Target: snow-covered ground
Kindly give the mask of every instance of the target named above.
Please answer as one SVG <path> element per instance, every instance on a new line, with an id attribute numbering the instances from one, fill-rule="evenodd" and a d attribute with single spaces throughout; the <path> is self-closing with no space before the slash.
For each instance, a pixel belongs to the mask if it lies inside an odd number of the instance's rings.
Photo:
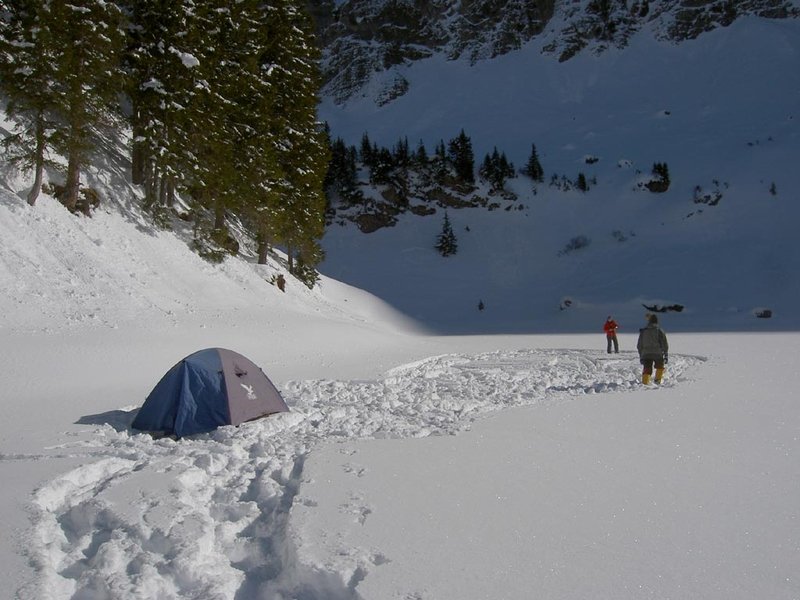
<path id="1" fill-rule="evenodd" d="M 3 416 L 0 433 L 0 597 L 24 600 L 176 599 L 221 600 L 453 600 L 553 598 L 679 598 L 795 600 L 800 597 L 800 405 L 795 390 L 799 256 L 794 239 L 799 205 L 788 177 L 798 144 L 797 107 L 797 24 L 750 22 L 673 51 L 696 66 L 735 50 L 735 64 L 761 83 L 741 85 L 725 70 L 700 123 L 677 111 L 672 141 L 700 132 L 714 149 L 731 148 L 732 163 L 714 153 L 680 156 L 677 142 L 638 161 L 668 160 L 682 186 L 669 201 L 634 193 L 615 196 L 633 176 L 619 171 L 586 197 L 542 192 L 525 228 L 512 213 L 453 212 L 462 248 L 453 261 L 436 256 L 430 239 L 439 228 L 435 218 L 364 236 L 347 227 L 328 232 L 322 284 L 311 291 L 289 278 L 285 294 L 267 282 L 282 269 L 280 259 L 260 268 L 240 259 L 210 266 L 195 256 L 181 236 L 155 229 L 139 214 L 113 160 L 89 172 L 87 181 L 103 192 L 103 207 L 90 219 L 71 216 L 49 196 L 28 208 L 23 199 L 28 179 L 3 166 L 0 172 L 0 380 Z M 135 412 L 160 377 L 178 360 L 204 347 L 228 347 L 252 359 L 277 383 L 291 409 L 288 413 L 182 440 L 155 439 L 128 428 Z M 621 138 L 667 106 L 694 108 L 701 76 L 695 74 L 672 102 L 657 103 L 658 87 L 628 129 L 590 137 L 588 116 L 570 129 L 570 109 L 585 115 L 589 104 L 564 102 L 549 118 L 576 146 L 541 144 L 584 156 L 586 140 L 604 140 L 602 156 L 613 165 L 629 153 Z M 660 387 L 642 387 L 634 347 L 646 300 L 688 302 L 687 312 L 661 317 L 672 346 L 666 379 Z M 687 220 L 692 187 L 729 174 L 732 184 L 720 205 Z M 605 62 L 587 56 L 546 89 L 568 91 Z M 614 214 L 629 223 L 657 219 L 657 232 L 643 227 L 623 245 L 596 237 L 617 228 Z M 608 312 L 621 316 L 621 354 L 607 356 L 601 326 Z M 556 257 L 564 242 L 579 232 L 596 238 L 584 255 Z M 776 51 L 776 74 L 755 68 L 766 47 Z M 657 53 L 678 82 L 681 62 L 661 45 Z M 754 307 L 777 308 L 774 320 L 754 319 Z M 483 335 L 434 335 L 431 331 L 479 331 Z M 577 300 L 570 310 L 557 310 L 564 294 Z M 776 198 L 764 192 L 773 178 L 779 182 Z M 738 139 L 760 142 L 734 153 Z M 773 107 L 760 113 L 740 109 L 750 104 Z M 753 118 L 737 131 L 737 114 Z M 767 85 L 781 78 L 781 96 Z"/>
<path id="2" fill-rule="evenodd" d="M 253 267 L 233 261 L 195 272 L 194 294 L 181 295 L 167 285 L 196 260 L 183 242 L 165 235 L 144 236 L 120 214 L 103 211 L 90 220 L 73 218 L 48 197 L 33 209 L 6 193 L 0 208 L 4 240 L 15 230 L 14 254 L 4 245 L 6 299 L 22 288 L 29 291 L 29 305 L 7 306 L 2 317 L 3 426 L 0 430 L 1 596 L 24 599 L 109 598 L 318 599 L 584 598 L 798 598 L 800 550 L 800 407 L 791 391 L 798 334 L 673 334 L 667 379 L 659 389 L 641 387 L 632 333 L 622 334 L 620 355 L 606 355 L 602 335 L 503 335 L 435 337 L 421 333 L 375 298 L 326 278 L 315 293 L 290 283 L 284 296 Z M 234 348 L 260 364 L 282 390 L 291 412 L 180 441 L 152 438 L 129 429 L 135 411 L 163 373 L 183 356 L 209 345 Z M 126 310 L 126 297 L 135 302 L 136 277 L 107 279 L 103 268 L 147 274 L 152 305 Z M 68 276 L 49 278 L 19 257 L 42 261 L 54 253 L 76 256 Z M 69 309 L 69 300 L 100 303 L 96 318 L 65 320 L 54 313 Z M 100 260 L 110 248 L 96 242 L 101 232 L 129 251 L 125 264 Z M 108 285 L 72 286 L 75 296 L 45 296 L 45 288 L 57 290 L 68 278 L 108 281 Z M 52 315 L 42 312 L 37 326 L 19 317 L 59 299 Z M 222 306 L 213 286 L 226 286 Z M 169 301 L 183 309 L 160 310 Z"/>

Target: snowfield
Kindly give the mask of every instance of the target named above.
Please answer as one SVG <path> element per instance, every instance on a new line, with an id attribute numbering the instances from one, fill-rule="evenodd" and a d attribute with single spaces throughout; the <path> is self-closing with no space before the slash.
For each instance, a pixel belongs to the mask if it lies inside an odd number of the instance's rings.
<path id="1" fill-rule="evenodd" d="M 379 438 L 415 438 L 459 433 L 481 417 L 507 407 L 562 402 L 572 396 L 636 389 L 638 370 L 631 356 L 609 359 L 595 351 L 526 351 L 438 356 L 393 369 L 380 379 L 366 382 L 328 381 L 287 382 L 283 390 L 292 412 L 184 440 L 154 439 L 128 429 L 132 414 L 125 411 L 85 418 L 81 421 L 104 423 L 79 442 L 60 445 L 58 451 L 87 462 L 40 487 L 33 496 L 33 527 L 28 553 L 39 574 L 38 581 L 22 595 L 33 598 L 68 598 L 95 595 L 111 598 L 143 597 L 162 598 L 303 597 L 304 589 L 337 584 L 341 590 L 319 589 L 320 597 L 355 597 L 350 572 L 359 569 L 358 564 L 331 569 L 298 561 L 288 527 L 295 495 L 303 492 L 305 459 L 323 442 L 340 439 L 350 442 Z M 670 386 L 676 385 L 699 359 L 675 357 Z M 372 510 L 348 506 L 341 508 L 364 520 Z M 314 510 L 314 503 L 302 498 L 299 504 L 303 511 Z"/>
<path id="2" fill-rule="evenodd" d="M 795 598 L 800 591 L 795 569 L 800 555 L 800 522 L 798 518 L 800 413 L 795 397 L 783 392 L 791 387 L 790 351 L 798 342 L 797 334 L 675 334 L 671 341 L 690 352 L 673 354 L 662 387 L 642 388 L 631 335 L 623 337 L 619 356 L 594 348 L 599 336 L 512 336 L 441 339 L 420 337 L 414 351 L 424 354 L 442 343 L 462 350 L 403 363 L 381 375 L 348 380 L 316 379 L 289 380 L 279 384 L 292 412 L 182 440 L 158 439 L 128 429 L 136 406 L 86 414 L 78 405 L 117 406 L 116 402 L 67 399 L 77 405 L 35 418 L 39 431 L 53 437 L 36 452 L 1 455 L 5 473 L 37 485 L 16 490 L 14 505 L 26 508 L 28 522 L 14 536 L 29 567 L 13 574 L 18 598 L 297 598 L 529 598 L 532 589 L 549 598 L 614 597 Z M 371 356 L 394 354 L 398 349 L 375 346 Z M 119 353 L 106 342 L 103 352 Z M 491 345 L 510 349 L 479 351 Z"/>
<path id="3" fill-rule="evenodd" d="M 365 236 L 349 226 L 327 232 L 321 283 L 311 291 L 288 275 L 285 294 L 268 282 L 287 266 L 280 250 L 258 267 L 244 239 L 242 256 L 212 266 L 189 250 L 187 231 L 159 231 L 140 210 L 121 151 L 89 168 L 84 183 L 99 190 L 102 204 L 90 219 L 71 215 L 46 194 L 31 208 L 23 201 L 31 179 L 0 163 L 0 518 L 0 600 L 483 600 L 800 599 L 800 416 L 796 356 L 800 341 L 800 257 L 796 236 L 800 204 L 792 178 L 800 144 L 799 22 L 750 19 L 676 47 L 638 36 L 634 53 L 585 54 L 563 65 L 541 59 L 534 45 L 475 67 L 433 59 L 414 67 L 409 94 L 380 110 L 363 98 L 346 107 L 321 106 L 334 131 L 356 142 L 365 128 L 383 145 L 418 135 L 431 145 L 466 128 L 480 152 L 494 143 L 519 156 L 536 140 L 547 171 L 573 176 L 597 155 L 598 185 L 589 195 L 531 188 L 522 178 L 513 181 L 522 211 L 452 210 L 460 253 L 445 260 L 432 249 L 441 219 L 403 215 L 398 226 Z M 177 361 L 208 346 L 230 348 L 258 364 L 283 393 L 291 412 L 183 439 L 155 438 L 130 429 L 134 415 L 157 382 Z M 660 315 L 671 344 L 664 385 L 642 386 L 635 345 L 647 303 L 687 303 L 685 312 Z M 655 197 L 630 187 L 653 162 L 666 160 L 674 176 L 670 194 Z M 602 325 L 609 313 L 620 323 L 620 354 L 606 355 Z M 714 208 L 693 204 L 692 189 L 714 190 L 716 178 L 725 198 Z M 596 240 L 584 250 L 559 257 L 566 241 L 582 233 Z M 489 97 L 470 94 L 478 75 Z M 754 317 L 760 307 L 775 311 L 772 320 Z"/>

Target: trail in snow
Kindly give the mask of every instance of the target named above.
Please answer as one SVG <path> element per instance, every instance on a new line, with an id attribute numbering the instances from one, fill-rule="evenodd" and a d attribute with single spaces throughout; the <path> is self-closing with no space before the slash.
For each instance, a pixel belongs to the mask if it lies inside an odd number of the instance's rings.
<path id="1" fill-rule="evenodd" d="M 614 355 L 582 350 L 523 350 L 472 355 L 445 355 L 398 367 L 377 381 L 292 381 L 282 389 L 291 412 L 179 441 L 153 438 L 127 429 L 135 411 L 85 417 L 83 423 L 103 422 L 85 440 L 50 450 L 88 462 L 39 488 L 33 496 L 28 551 L 38 577 L 18 592 L 22 599 L 107 598 L 177 598 L 232 599 L 253 597 L 355 599 L 357 582 L 341 573 L 326 573 L 297 562 L 287 528 L 290 510 L 302 482 L 304 457 L 319 443 L 338 438 L 419 437 L 455 433 L 467 429 L 474 420 L 504 407 L 563 401 L 574 395 L 638 389 L 640 368 L 633 352 Z M 673 386 L 686 379 L 703 358 L 675 355 L 670 362 L 665 386 Z M 38 460 L 36 456 L 3 456 L 2 460 Z"/>

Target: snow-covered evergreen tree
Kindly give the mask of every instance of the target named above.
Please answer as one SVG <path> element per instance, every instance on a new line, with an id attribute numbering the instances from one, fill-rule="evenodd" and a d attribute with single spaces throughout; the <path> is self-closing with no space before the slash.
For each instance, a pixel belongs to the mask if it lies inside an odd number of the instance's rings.
<path id="1" fill-rule="evenodd" d="M 157 216 L 163 217 L 168 207 L 172 205 L 176 190 L 188 184 L 184 173 L 190 172 L 195 158 L 191 142 L 192 136 L 189 112 L 202 85 L 196 69 L 199 64 L 195 49 L 189 45 L 195 37 L 191 35 L 191 30 L 199 26 L 190 5 L 182 0 L 176 0 L 168 5 L 159 0 L 127 0 L 126 10 L 129 16 L 128 41 L 125 64 L 128 72 L 128 94 L 131 105 L 130 121 L 133 135 L 132 154 L 132 179 L 135 184 L 143 184 L 145 191 L 145 205 Z"/>
<path id="2" fill-rule="evenodd" d="M 263 215 L 272 212 L 271 219 L 278 240 L 288 247 L 290 270 L 308 285 L 313 285 L 318 277 L 315 267 L 322 259 L 322 252 L 319 242 L 324 232 L 324 218 L 325 200 L 323 184 L 329 158 L 327 139 L 317 117 L 318 93 L 320 82 L 318 67 L 319 52 L 313 36 L 313 25 L 305 12 L 304 3 L 299 0 L 284 0 L 267 4 L 257 0 L 253 0 L 254 5 L 261 7 L 266 26 L 266 44 L 260 57 L 260 69 L 273 91 L 270 115 L 272 122 L 270 129 L 280 178 L 263 188 L 264 198 L 273 198 L 276 191 L 280 193 L 279 210 L 259 212 Z"/>
<path id="3" fill-rule="evenodd" d="M 540 162 L 535 144 L 532 144 L 531 153 L 525 167 L 524 174 L 528 175 L 532 179 L 537 182 L 542 182 L 544 179 L 544 171 Z"/>
<path id="4" fill-rule="evenodd" d="M 19 117 L 23 154 L 35 168 L 35 182 L 28 201 L 35 202 L 41 180 L 41 170 L 45 149 L 49 144 L 67 157 L 68 163 L 63 203 L 71 210 L 78 210 L 81 173 L 96 144 L 98 131 L 113 124 L 122 80 L 119 66 L 123 41 L 121 12 L 115 3 L 98 0 L 75 0 L 71 2 L 42 2 L 17 0 L 6 3 L 3 21 L 3 90 L 11 99 L 12 113 Z"/>
<path id="5" fill-rule="evenodd" d="M 449 155 L 453 165 L 457 177 L 463 182 L 469 184 L 474 184 L 475 180 L 474 173 L 474 155 L 471 140 L 462 129 L 459 135 L 451 140 L 448 147 Z"/>
<path id="6" fill-rule="evenodd" d="M 449 172 L 449 162 L 445 145 L 443 140 L 439 140 L 441 141 L 436 145 L 432 162 L 433 171 L 435 180 L 439 183 L 443 183 Z"/>
<path id="7" fill-rule="evenodd" d="M 446 257 L 456 254 L 458 248 L 457 239 L 453 231 L 452 226 L 447 213 L 445 213 L 441 232 L 437 238 L 436 248 L 442 256 Z"/>
<path id="8" fill-rule="evenodd" d="M 6 157 L 24 168 L 32 168 L 34 172 L 34 181 L 27 198 L 29 204 L 34 205 L 41 189 L 47 153 L 54 143 L 53 136 L 55 129 L 54 120 L 58 102 L 50 83 L 54 78 L 55 54 L 60 50 L 49 29 L 41 28 L 43 9 L 40 2 L 29 0 L 17 0 L 6 4 L 6 9 L 0 16 L 0 79 L 3 93 L 7 99 L 6 114 L 15 124 L 16 130 L 3 141 Z"/>
<path id="9" fill-rule="evenodd" d="M 120 63 L 124 39 L 122 29 L 122 13 L 114 3 L 101 0 L 75 0 L 68 3 L 55 2 L 43 3 L 43 24 L 60 43 L 61 51 L 55 58 L 55 74 L 51 83 L 57 92 L 61 107 L 56 137 L 58 148 L 67 156 L 68 164 L 63 202 L 69 210 L 78 209 L 81 173 L 96 146 L 98 130 L 113 127 L 118 108 L 118 97 L 122 90 Z"/>
<path id="10" fill-rule="evenodd" d="M 493 191 L 498 191 L 503 189 L 507 179 L 515 177 L 515 169 L 513 165 L 507 158 L 505 153 L 500 153 L 496 147 L 495 147 L 492 153 L 486 155 L 479 170 L 479 174 L 481 178 L 490 183 Z"/>

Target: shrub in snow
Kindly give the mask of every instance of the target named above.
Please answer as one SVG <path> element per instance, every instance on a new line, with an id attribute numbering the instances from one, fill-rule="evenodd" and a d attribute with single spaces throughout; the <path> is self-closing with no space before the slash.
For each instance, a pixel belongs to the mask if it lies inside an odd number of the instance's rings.
<path id="1" fill-rule="evenodd" d="M 694 189 L 693 199 L 694 203 L 699 203 L 706 204 L 713 207 L 719 203 L 723 196 L 721 188 L 727 189 L 730 185 L 726 182 L 721 184 L 718 180 L 712 180 L 713 190 L 706 190 L 699 185 L 697 185 Z"/>
<path id="2" fill-rule="evenodd" d="M 631 231 L 628 235 L 624 234 L 621 230 L 616 230 L 612 232 L 612 236 L 615 240 L 619 242 L 623 242 L 627 241 L 631 237 L 635 237 L 635 233 Z"/>
<path id="3" fill-rule="evenodd" d="M 562 256 L 572 252 L 589 246 L 591 242 L 590 238 L 584 235 L 578 235 L 580 236 L 573 237 L 561 251 L 559 252 L 559 256 Z"/>
<path id="4" fill-rule="evenodd" d="M 651 179 L 643 184 L 648 190 L 654 193 L 662 193 L 667 191 L 670 185 L 670 177 L 668 167 L 666 163 L 654 163 L 651 174 Z"/>
<path id="5" fill-rule="evenodd" d="M 652 305 L 642 304 L 642 306 L 651 312 L 657 313 L 676 312 L 682 312 L 685 308 L 682 304 L 662 305 L 654 304 Z"/>
<path id="6" fill-rule="evenodd" d="M 564 175 L 559 177 L 557 174 L 552 174 L 550 182 L 550 186 L 566 192 L 572 190 L 574 186 L 574 183 Z"/>

